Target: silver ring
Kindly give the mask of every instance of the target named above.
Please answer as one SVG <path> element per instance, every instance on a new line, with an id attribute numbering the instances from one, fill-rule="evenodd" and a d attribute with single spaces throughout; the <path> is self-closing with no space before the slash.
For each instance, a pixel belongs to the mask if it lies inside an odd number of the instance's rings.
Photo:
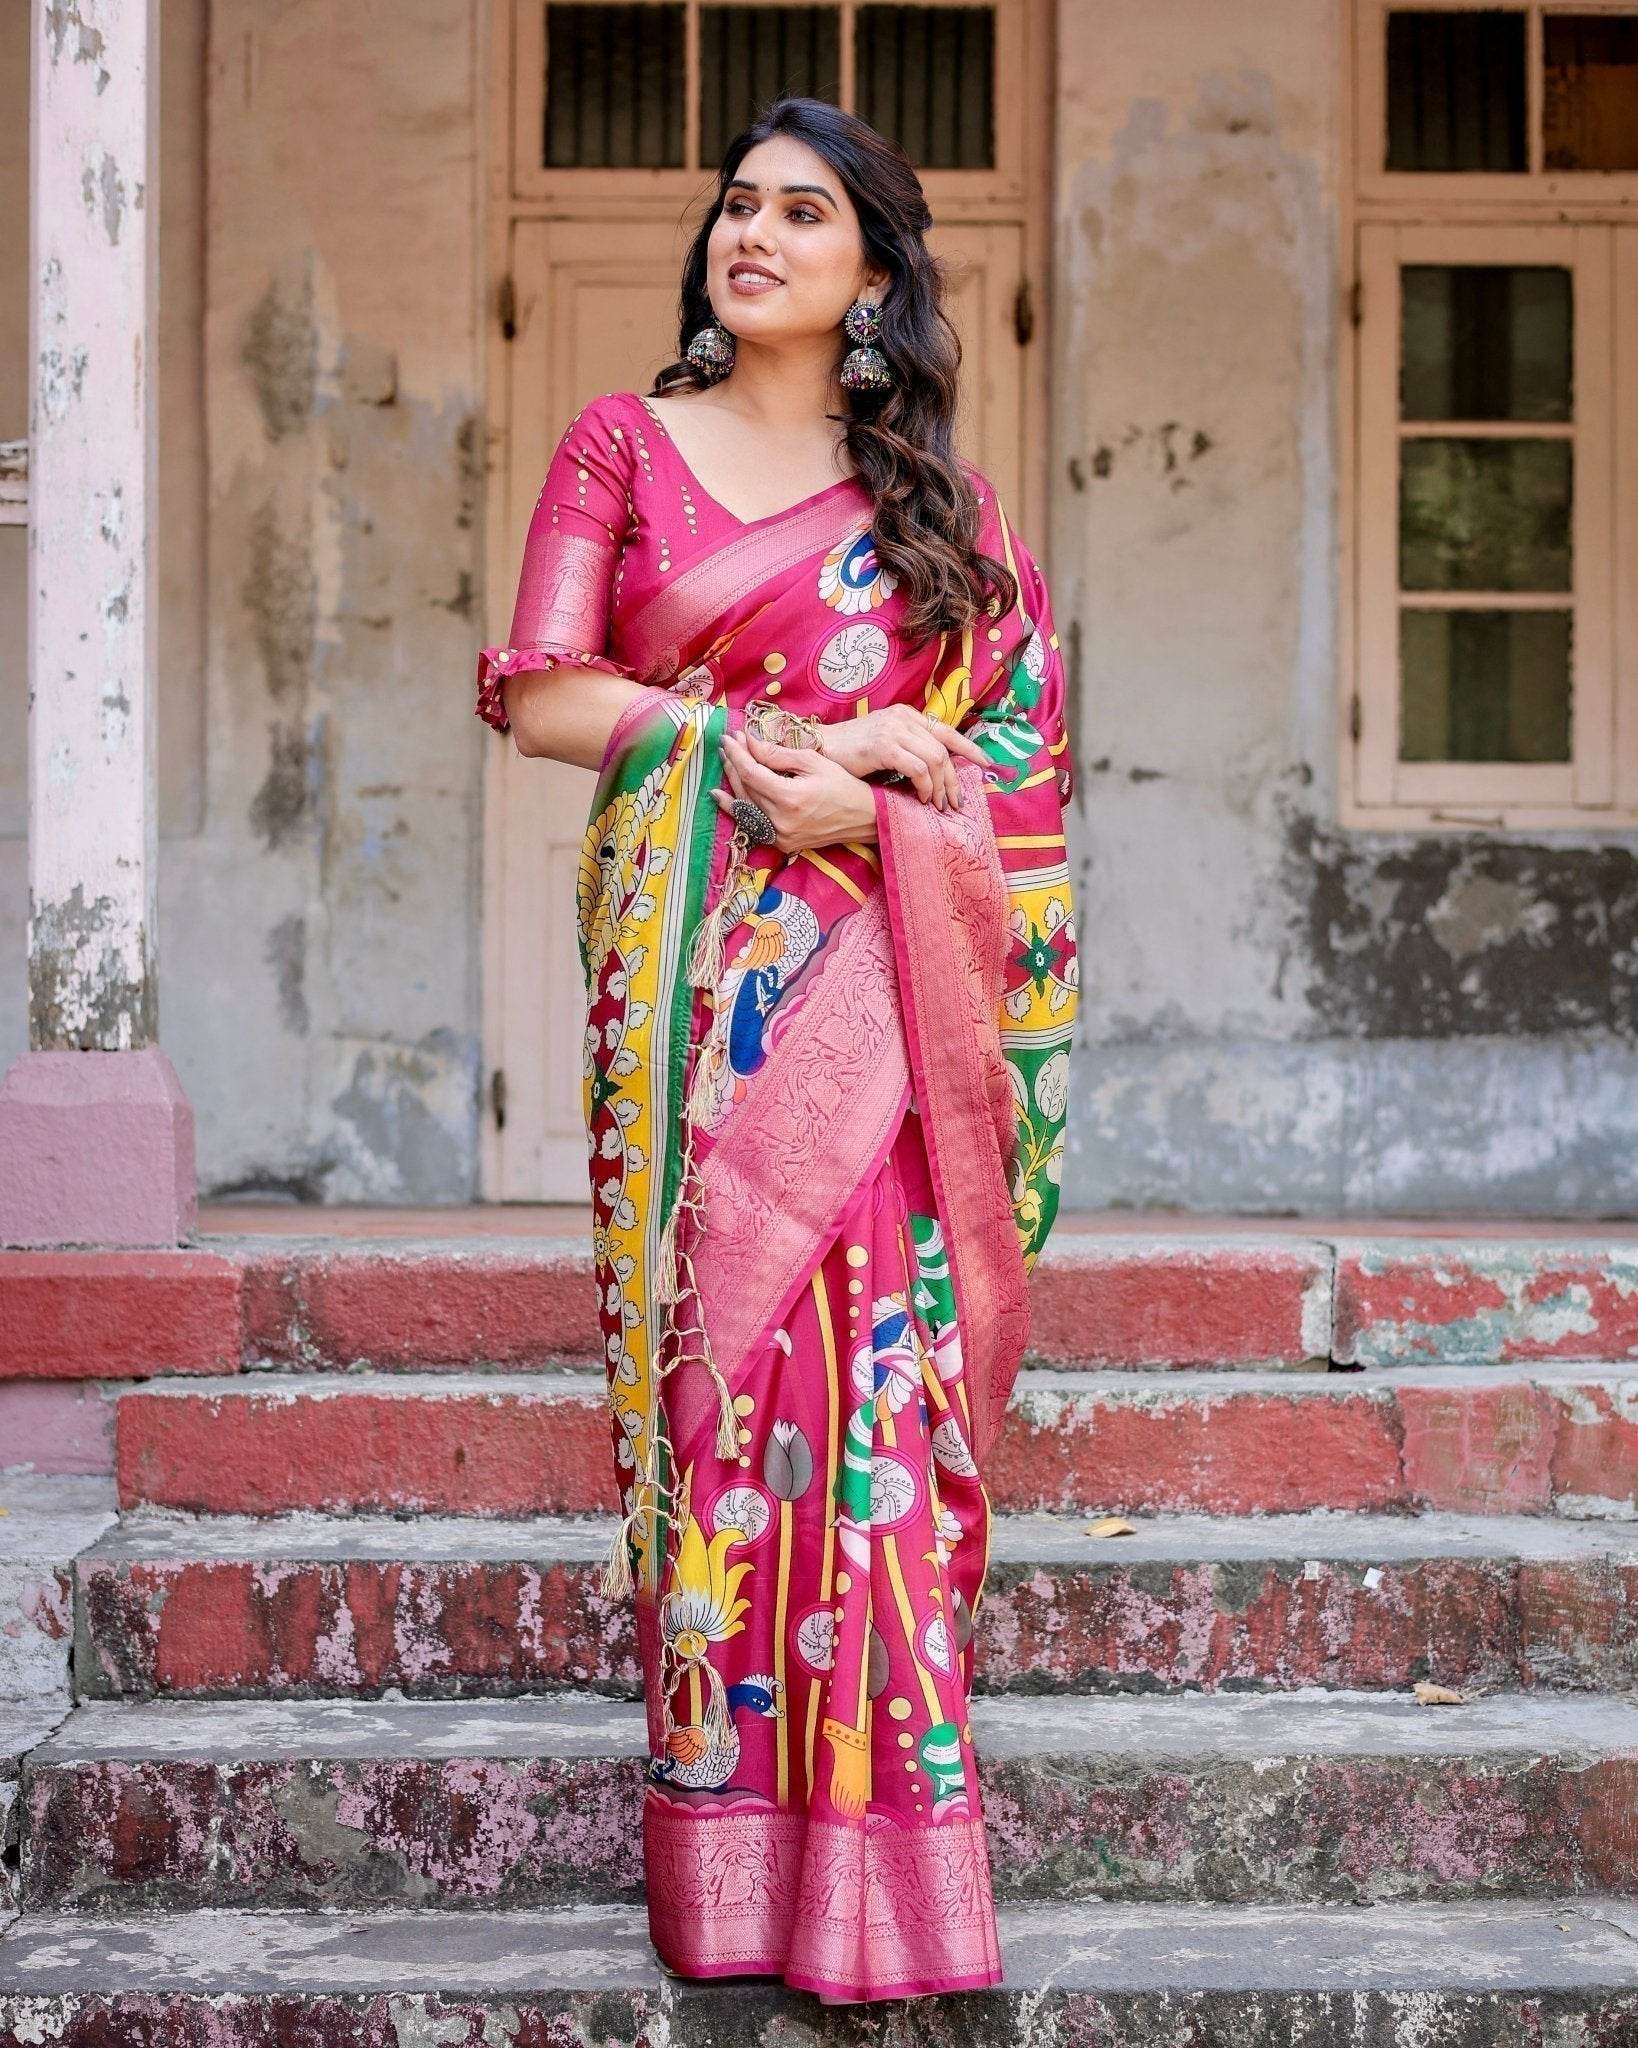
<path id="1" fill-rule="evenodd" d="M 751 845 L 773 844 L 778 830 L 768 813 L 756 801 L 737 795 L 732 801 L 731 810 L 736 823 L 744 832 Z"/>

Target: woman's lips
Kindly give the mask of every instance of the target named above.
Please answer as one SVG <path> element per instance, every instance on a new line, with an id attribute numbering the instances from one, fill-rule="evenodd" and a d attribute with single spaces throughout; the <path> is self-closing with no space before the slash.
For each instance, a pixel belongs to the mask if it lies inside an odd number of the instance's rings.
<path id="1" fill-rule="evenodd" d="M 781 281 L 753 272 L 743 272 L 729 275 L 728 282 L 731 289 L 743 295 L 753 296 L 779 288 Z"/>

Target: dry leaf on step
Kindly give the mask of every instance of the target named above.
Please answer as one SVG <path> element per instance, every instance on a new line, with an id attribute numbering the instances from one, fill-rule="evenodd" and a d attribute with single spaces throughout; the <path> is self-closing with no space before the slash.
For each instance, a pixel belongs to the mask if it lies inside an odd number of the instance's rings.
<path id="1" fill-rule="evenodd" d="M 1135 1533 L 1135 1525 L 1125 1518 L 1118 1516 L 1105 1516 L 1086 1525 L 1086 1533 L 1100 1537 L 1109 1537 Z"/>
<path id="2" fill-rule="evenodd" d="M 1466 1695 L 1460 1691 L 1425 1680 L 1415 1682 L 1414 1691 L 1418 1703 L 1426 1705 L 1462 1704 L 1468 1703 Z"/>

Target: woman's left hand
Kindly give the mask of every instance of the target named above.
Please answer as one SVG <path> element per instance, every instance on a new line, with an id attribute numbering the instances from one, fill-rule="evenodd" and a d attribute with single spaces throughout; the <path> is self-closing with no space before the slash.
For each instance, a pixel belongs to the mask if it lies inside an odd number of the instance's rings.
<path id="1" fill-rule="evenodd" d="M 713 789 L 710 796 L 726 812 L 735 795 L 755 800 L 774 822 L 776 848 L 787 855 L 811 847 L 877 839 L 875 798 L 872 786 L 817 750 L 786 747 L 746 734 L 724 733 L 722 745 L 732 791 Z"/>
<path id="2" fill-rule="evenodd" d="M 960 802 L 959 783 L 953 761 L 958 754 L 988 768 L 990 759 L 970 736 L 958 728 L 906 703 L 896 703 L 862 715 L 839 719 L 823 727 L 823 751 L 860 778 L 883 770 L 914 786 L 919 797 L 943 810 Z"/>

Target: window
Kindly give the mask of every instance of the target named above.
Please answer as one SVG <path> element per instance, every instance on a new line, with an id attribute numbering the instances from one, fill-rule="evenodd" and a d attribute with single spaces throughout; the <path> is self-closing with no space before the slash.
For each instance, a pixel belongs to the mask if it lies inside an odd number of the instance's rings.
<path id="1" fill-rule="evenodd" d="M 1638 227 L 1628 223 L 1638 155 L 1638 9 L 1465 6 L 1405 10 L 1361 0 L 1356 11 L 1359 133 L 1352 236 L 1356 343 L 1352 364 L 1352 623 L 1346 664 L 1345 817 L 1355 825 L 1628 826 L 1638 817 L 1638 564 Z"/>
<path id="2" fill-rule="evenodd" d="M 699 58 L 700 160 L 713 166 L 758 103 L 784 91 L 836 102 L 840 91 L 839 20 L 835 6 L 704 5 L 699 14 Z"/>
<path id="3" fill-rule="evenodd" d="M 681 166 L 684 161 L 684 48 L 685 10 L 682 4 L 554 4 L 546 7 L 546 81 L 542 163 L 589 168 Z"/>
<path id="4" fill-rule="evenodd" d="M 1544 15 L 1542 152 L 1544 169 L 1562 171 L 1638 171 L 1638 18 L 1549 12 Z"/>
<path id="5" fill-rule="evenodd" d="M 854 17 L 857 112 L 898 144 L 919 169 L 985 169 L 994 164 L 994 11 L 991 7 L 869 4 L 859 6 Z"/>
<path id="6" fill-rule="evenodd" d="M 829 0 L 827 5 L 769 5 L 750 0 L 548 0 L 539 8 L 525 2 L 518 21 L 518 62 L 540 67 L 541 81 L 522 97 L 537 110 L 533 151 L 541 171 L 632 169 L 710 169 L 759 104 L 780 94 L 801 94 L 852 107 L 904 148 L 919 169 L 981 173 L 996 170 L 997 7 L 992 0 L 956 0 L 956 4 L 880 4 L 880 0 Z"/>

